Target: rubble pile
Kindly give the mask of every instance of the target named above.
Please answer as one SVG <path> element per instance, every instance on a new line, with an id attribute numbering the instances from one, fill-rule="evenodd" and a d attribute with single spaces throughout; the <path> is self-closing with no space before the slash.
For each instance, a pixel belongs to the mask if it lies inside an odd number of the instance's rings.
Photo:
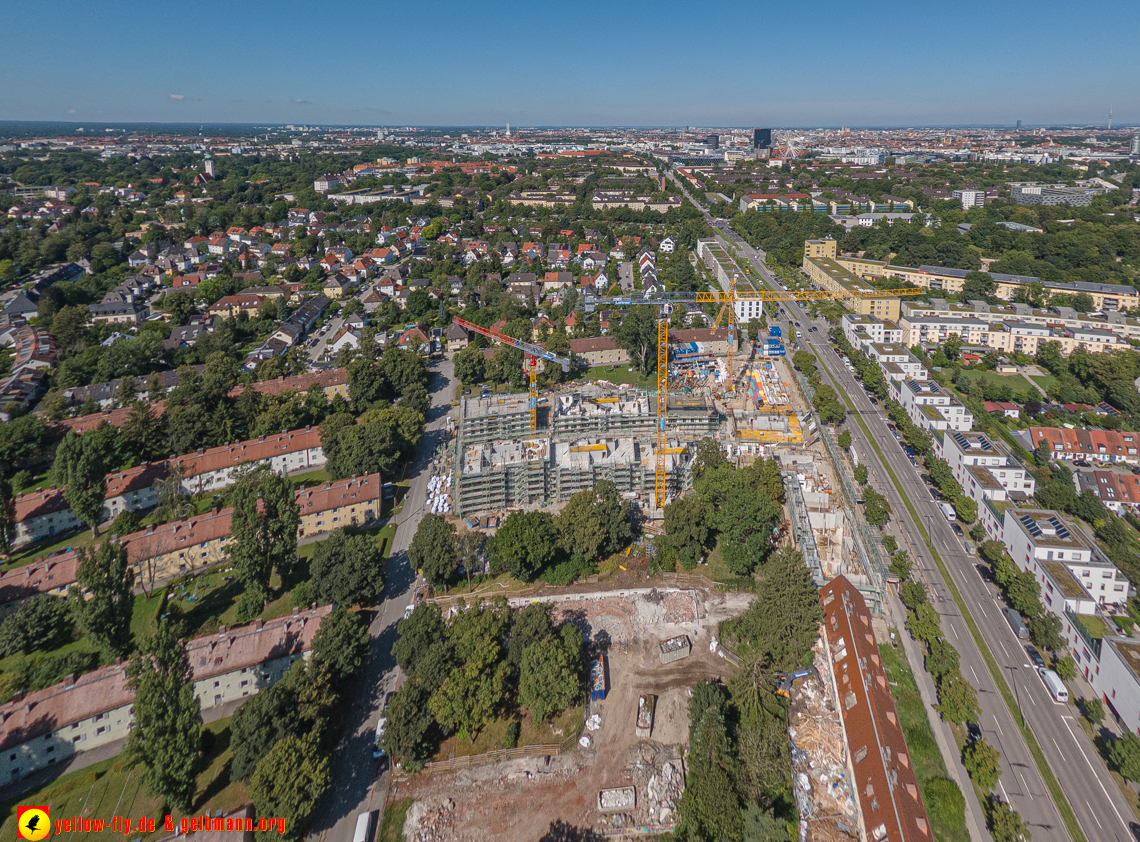
<path id="1" fill-rule="evenodd" d="M 568 619 L 595 638 L 603 630 L 613 643 L 627 644 L 644 638 L 644 632 L 659 632 L 660 624 L 693 625 L 699 622 L 696 597 L 692 591 L 663 592 L 652 589 L 648 592 L 619 596 L 584 597 L 569 604 L 554 604 L 554 619 L 557 624 Z"/>
<path id="2" fill-rule="evenodd" d="M 630 782 L 637 792 L 637 805 L 630 818 L 635 826 L 652 829 L 656 831 L 667 830 L 674 824 L 676 806 L 684 791 L 684 762 L 675 748 L 648 741 L 642 741 L 631 750 L 628 771 Z"/>
<path id="3" fill-rule="evenodd" d="M 848 773 L 842 727 L 830 690 L 831 682 L 828 664 L 818 642 L 813 649 L 814 663 L 822 679 L 822 684 L 811 676 L 794 684 L 791 690 L 788 733 L 790 738 L 794 789 L 800 816 L 800 842 L 841 842 L 857 835 L 857 805 Z"/>
<path id="4" fill-rule="evenodd" d="M 458 842 L 459 838 L 454 831 L 455 811 L 455 802 L 445 797 L 442 801 L 433 805 L 417 802 L 409 809 L 405 822 L 405 839 L 409 842 Z"/>

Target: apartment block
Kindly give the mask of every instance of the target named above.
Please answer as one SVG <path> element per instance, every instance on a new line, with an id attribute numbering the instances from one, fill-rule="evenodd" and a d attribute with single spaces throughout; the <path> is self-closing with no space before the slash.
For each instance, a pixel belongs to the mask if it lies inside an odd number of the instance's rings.
<path id="1" fill-rule="evenodd" d="M 321 446 L 319 428 L 309 427 L 199 451 L 169 460 L 171 469 L 176 465 L 182 470 L 182 487 L 190 494 L 214 491 L 229 486 L 243 473 L 255 467 L 266 466 L 275 473 L 284 475 L 323 468 L 328 463 Z"/>
<path id="2" fill-rule="evenodd" d="M 529 398 L 525 395 L 505 395 L 482 398 L 466 398 L 461 401 L 459 425 L 461 440 L 464 444 L 500 440 L 508 440 L 533 434 L 530 429 Z M 544 426 L 543 421 L 546 415 L 546 408 L 539 406 L 539 428 Z"/>
<path id="3" fill-rule="evenodd" d="M 655 463 L 645 467 L 653 449 L 642 447 L 638 441 L 630 438 L 616 439 L 585 439 L 574 442 L 560 442 L 553 445 L 551 479 L 553 498 L 563 502 L 579 491 L 593 489 L 601 479 L 612 482 L 620 494 L 638 495 L 654 489 Z"/>
<path id="4" fill-rule="evenodd" d="M 805 252 L 802 268 L 816 288 L 835 293 L 838 300 L 854 312 L 886 320 L 897 321 L 900 313 L 900 300 L 897 296 L 878 294 L 875 289 L 831 257 L 811 257 Z"/>
<path id="5" fill-rule="evenodd" d="M 1118 513 L 1125 511 L 1136 513 L 1140 512 L 1140 477 L 1130 472 L 1098 470 L 1078 470 L 1074 474 L 1078 494 L 1091 489 L 1109 510 Z"/>
<path id="6" fill-rule="evenodd" d="M 846 339 L 853 347 L 860 348 L 865 342 L 884 343 L 904 343 L 903 331 L 895 322 L 876 319 L 866 315 L 855 313 L 844 313 L 841 318 L 841 328 Z"/>
<path id="7" fill-rule="evenodd" d="M 1014 302 L 1004 305 L 991 305 L 985 302 L 951 303 L 941 299 L 933 299 L 929 302 L 903 301 L 900 319 L 911 317 L 957 318 L 962 317 L 976 319 L 992 324 L 1018 323 L 1046 328 L 1057 328 L 1077 332 L 1087 329 L 1110 332 L 1125 341 L 1131 339 L 1140 340 L 1140 319 L 1133 318 L 1114 310 L 1096 314 L 1079 313 L 1070 307 L 1063 306 L 1046 309 L 1039 309 L 1023 303 Z"/>
<path id="8" fill-rule="evenodd" d="M 941 446 L 940 457 L 946 461 L 953 475 L 968 496 L 980 504 L 983 499 L 1028 501 L 1035 492 L 1035 480 L 1029 472 L 1018 464 L 1004 444 L 979 431 L 955 431 L 936 438 Z"/>
<path id="9" fill-rule="evenodd" d="M 458 468 L 456 514 L 527 506 L 544 502 L 550 497 L 547 483 L 550 440 L 544 437 L 464 444 Z"/>
<path id="10" fill-rule="evenodd" d="M 902 406 L 913 423 L 923 429 L 931 431 L 966 431 L 973 428 L 973 415 L 949 390 L 934 381 L 906 379 L 898 383 L 891 383 L 890 388 L 891 394 Z"/>
<path id="11" fill-rule="evenodd" d="M 723 290 L 728 290 L 735 281 L 737 294 L 756 293 L 755 287 L 747 280 L 748 275 L 724 249 L 717 240 L 710 238 L 698 240 L 697 253 Z M 744 298 L 737 299 L 733 306 L 736 320 L 741 323 L 760 318 L 763 313 L 763 302 L 758 298 Z"/>
<path id="12" fill-rule="evenodd" d="M 129 688 L 125 664 L 120 663 L 93 671 L 0 705 L 0 781 L 11 782 L 82 752 L 108 745 L 128 737 L 133 721 L 133 691 Z M 204 710 L 249 696 L 279 680 L 291 664 L 311 653 L 312 641 L 324 617 L 333 610 L 330 605 L 265 622 L 259 621 L 249 625 L 194 639 L 187 643 L 195 694 Z"/>

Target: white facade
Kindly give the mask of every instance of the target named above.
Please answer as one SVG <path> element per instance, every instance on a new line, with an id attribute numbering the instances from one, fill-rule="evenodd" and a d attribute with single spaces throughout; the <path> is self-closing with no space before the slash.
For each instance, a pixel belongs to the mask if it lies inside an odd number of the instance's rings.
<path id="1" fill-rule="evenodd" d="M 973 416 L 965 406 L 946 389 L 934 381 L 920 381 L 907 378 L 893 388 L 894 395 L 913 423 L 923 429 L 930 431 L 969 431 L 973 425 Z"/>

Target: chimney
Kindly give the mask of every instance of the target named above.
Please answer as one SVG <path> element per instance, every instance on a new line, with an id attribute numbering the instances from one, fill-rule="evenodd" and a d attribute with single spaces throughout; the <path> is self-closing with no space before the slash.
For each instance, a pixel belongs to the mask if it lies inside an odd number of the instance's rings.
<path id="1" fill-rule="evenodd" d="M 264 622 L 260 619 L 256 619 L 253 624 L 253 628 L 254 632 L 261 632 L 264 626 Z"/>
<path id="2" fill-rule="evenodd" d="M 219 637 L 225 637 L 227 633 L 227 626 L 222 625 L 219 630 Z"/>

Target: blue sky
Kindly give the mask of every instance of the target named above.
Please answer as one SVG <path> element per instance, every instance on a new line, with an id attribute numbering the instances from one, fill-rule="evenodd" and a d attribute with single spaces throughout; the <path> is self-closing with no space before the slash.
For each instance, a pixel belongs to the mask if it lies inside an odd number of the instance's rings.
<path id="1" fill-rule="evenodd" d="M 1140 31 L 1140 4 L 1134 0 L 1071 2 L 1008 0 L 920 2 L 694 2 L 431 2 L 212 2 L 54 0 L 0 3 L 4 59 L 0 67 L 0 120 L 33 120 L 298 123 L 386 125 L 605 125 L 818 126 L 1104 123 L 1112 107 L 1116 125 L 1140 124 L 1140 79 L 1130 34 Z"/>

